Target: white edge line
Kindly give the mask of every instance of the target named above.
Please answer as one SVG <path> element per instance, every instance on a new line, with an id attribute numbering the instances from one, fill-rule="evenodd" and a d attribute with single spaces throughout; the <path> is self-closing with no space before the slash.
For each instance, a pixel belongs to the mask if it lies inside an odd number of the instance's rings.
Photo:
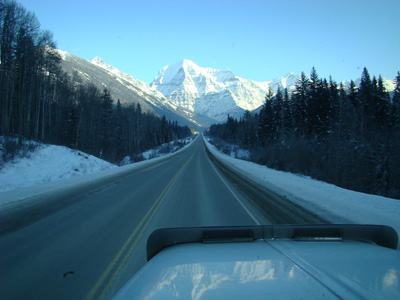
<path id="1" fill-rule="evenodd" d="M 211 165 L 215 171 L 216 173 L 229 190 L 238 202 L 243 208 L 246 212 L 253 220 L 256 224 L 257 225 L 261 225 L 261 224 L 249 210 L 243 203 L 229 186 L 225 180 L 223 178 L 210 160 L 209 160 Z"/>

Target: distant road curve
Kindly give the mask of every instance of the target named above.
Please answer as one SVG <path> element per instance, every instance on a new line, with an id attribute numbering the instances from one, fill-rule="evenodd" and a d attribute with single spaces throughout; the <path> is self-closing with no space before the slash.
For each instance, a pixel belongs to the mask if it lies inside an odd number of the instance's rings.
<path id="1" fill-rule="evenodd" d="M 324 219 L 313 214 L 256 184 L 220 161 L 208 151 L 200 135 L 189 147 L 177 154 L 134 170 L 72 188 L 39 196 L 21 206 L 0 211 L 0 299 L 109 299 L 146 261 L 146 242 L 149 235 L 156 229 L 168 227 L 246 225 L 277 223 L 327 223 Z"/>

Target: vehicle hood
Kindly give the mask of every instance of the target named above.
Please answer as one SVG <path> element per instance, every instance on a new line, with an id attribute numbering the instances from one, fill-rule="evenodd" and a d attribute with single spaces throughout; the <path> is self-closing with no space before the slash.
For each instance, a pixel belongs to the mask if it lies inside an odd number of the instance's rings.
<path id="1" fill-rule="evenodd" d="M 400 299 L 399 277 L 400 273 L 400 251 L 363 242 L 351 241 L 305 241 L 283 240 L 259 240 L 254 242 L 209 244 L 203 243 L 192 243 L 178 245 L 166 248 L 153 257 L 116 295 L 113 299 L 280 299 Z"/>

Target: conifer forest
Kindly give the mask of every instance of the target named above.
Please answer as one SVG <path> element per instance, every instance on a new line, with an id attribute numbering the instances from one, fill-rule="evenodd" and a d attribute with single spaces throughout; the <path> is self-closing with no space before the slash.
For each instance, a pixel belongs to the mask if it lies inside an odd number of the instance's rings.
<path id="1" fill-rule="evenodd" d="M 249 150 L 253 161 L 275 169 L 301 174 L 353 190 L 400 199 L 400 73 L 395 79 L 395 90 L 390 93 L 386 90 L 382 77 L 371 76 L 366 68 L 362 71 L 360 83 L 356 85 L 352 80 L 347 87 L 330 79 L 320 78 L 314 67 L 308 77 L 302 72 L 293 90 L 278 88 L 276 93 L 269 91 L 265 98 L 265 103 L 257 113 L 246 111 L 243 117 L 238 120 L 228 116 L 226 123 L 212 125 L 208 130 L 209 135 Z M 191 134 L 190 129 L 148 112 L 143 112 L 140 105 L 134 103 L 124 108 L 107 89 L 100 90 L 94 85 L 81 83 L 78 78 L 63 71 L 51 32 L 42 30 L 35 15 L 13 0 L 1 0 L 0 6 L 0 135 L 6 139 L 3 145 L 3 161 L 11 158 L 25 139 L 65 146 L 83 151 L 115 163 L 119 162 L 126 156 L 134 156 L 146 150 Z"/>
<path id="2" fill-rule="evenodd" d="M 275 169 L 301 174 L 349 189 L 396 198 L 400 198 L 400 73 L 395 79 L 395 91 L 390 95 L 386 90 L 381 77 L 371 77 L 366 67 L 362 72 L 360 83 L 357 87 L 352 80 L 348 89 L 332 80 L 320 79 L 314 67 L 308 77 L 302 72 L 292 93 L 285 89 L 279 89 L 275 95 L 271 91 L 266 95 L 264 105 L 257 115 L 247 111 L 240 121 L 228 116 L 226 123 L 210 126 L 209 135 L 250 150 L 251 160 Z"/>
<path id="3" fill-rule="evenodd" d="M 33 13 L 29 12 L 21 5 L 14 1 L 0 1 L 0 105 L 1 109 L 0 136 L 8 138 L 3 145 L 3 159 L 10 158 L 25 138 L 45 143 L 61 145 L 84 151 L 112 162 L 120 162 L 127 154 L 131 156 L 170 141 L 190 135 L 190 129 L 150 113 L 144 113 L 139 104 L 132 103 L 129 107 L 121 107 L 118 99 L 114 99 L 107 89 L 100 90 L 93 85 L 81 85 L 79 80 L 63 72 L 60 66 L 60 57 L 55 50 L 56 46 L 51 32 L 41 30 L 38 20 Z"/>

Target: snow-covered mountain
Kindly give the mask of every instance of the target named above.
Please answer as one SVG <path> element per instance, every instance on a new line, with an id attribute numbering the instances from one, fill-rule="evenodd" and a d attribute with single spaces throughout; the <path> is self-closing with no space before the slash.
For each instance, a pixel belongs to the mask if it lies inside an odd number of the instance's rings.
<path id="1" fill-rule="evenodd" d="M 62 66 L 65 71 L 83 83 L 92 83 L 100 89 L 108 88 L 114 100 L 120 99 L 122 105 L 126 106 L 132 103 L 140 103 L 143 111 L 149 111 L 161 116 L 165 115 L 170 120 L 177 121 L 182 125 L 194 125 L 198 127 L 206 127 L 212 124 L 225 121 L 228 114 L 236 118 L 241 117 L 245 110 L 256 111 L 263 103 L 270 86 L 275 93 L 279 85 L 281 89 L 287 88 L 290 92 L 298 79 L 297 75 L 289 73 L 273 80 L 259 82 L 239 77 L 229 70 L 221 70 L 200 67 L 191 60 L 184 60 L 178 63 L 163 67 L 150 85 L 122 72 L 116 68 L 107 64 L 100 58 L 96 57 L 91 61 L 85 60 L 58 49 L 58 52 L 62 58 Z M 388 91 L 392 91 L 394 87 L 394 81 L 384 79 L 384 83 Z M 343 82 L 346 88 L 350 82 Z M 360 81 L 355 80 L 357 87 Z"/>
<path id="2" fill-rule="evenodd" d="M 133 103 L 140 103 L 141 107 L 144 112 L 152 112 L 160 116 L 165 115 L 168 120 L 177 121 L 182 125 L 190 125 L 199 127 L 212 121 L 193 112 L 180 107 L 168 100 L 164 95 L 148 85 L 148 84 L 134 78 L 130 75 L 124 73 L 114 67 L 107 64 L 99 57 L 95 57 L 92 61 L 88 61 L 63 51 L 57 50 L 62 59 L 61 63 L 63 70 L 67 72 L 73 78 L 84 84 L 92 83 L 102 91 L 105 87 L 110 91 L 111 95 L 116 102 L 118 98 L 123 106 L 127 106 Z"/>
<path id="3" fill-rule="evenodd" d="M 386 89 L 386 90 L 392 97 L 392 94 L 396 86 L 395 81 L 396 80 L 385 79 L 387 78 L 382 78 L 382 80 L 383 84 Z M 351 80 L 347 80 L 341 82 L 345 88 L 349 88 Z M 354 80 L 353 80 L 356 87 L 359 87 L 361 82 L 361 77 Z"/>
<path id="4" fill-rule="evenodd" d="M 228 113 L 234 117 L 240 117 L 243 113 L 245 109 L 251 111 L 262 105 L 270 86 L 275 93 L 278 87 L 290 89 L 296 82 L 297 78 L 293 73 L 289 73 L 274 80 L 263 82 L 259 82 L 238 77 L 230 70 L 218 70 L 210 68 L 204 68 L 200 67 L 190 60 L 185 60 L 169 66 L 166 66 L 161 69 L 151 85 L 165 96 L 174 104 L 193 112 L 204 115 L 218 122 L 225 121 Z"/>

